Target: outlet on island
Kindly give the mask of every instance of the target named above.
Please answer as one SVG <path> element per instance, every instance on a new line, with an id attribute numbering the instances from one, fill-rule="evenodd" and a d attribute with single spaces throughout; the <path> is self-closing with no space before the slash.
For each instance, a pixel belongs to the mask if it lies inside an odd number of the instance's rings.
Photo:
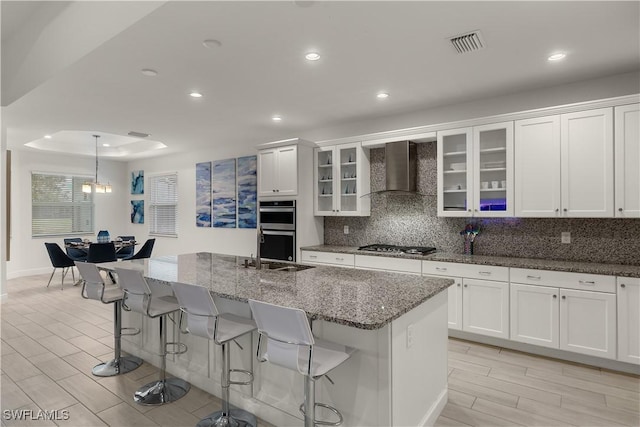
<path id="1" fill-rule="evenodd" d="M 344 232 L 345 236 L 347 234 L 349 234 L 349 227 L 348 225 L 344 225 Z"/>
<path id="2" fill-rule="evenodd" d="M 571 233 L 569 232 L 561 232 L 561 243 L 564 244 L 570 244 L 571 242 Z"/>

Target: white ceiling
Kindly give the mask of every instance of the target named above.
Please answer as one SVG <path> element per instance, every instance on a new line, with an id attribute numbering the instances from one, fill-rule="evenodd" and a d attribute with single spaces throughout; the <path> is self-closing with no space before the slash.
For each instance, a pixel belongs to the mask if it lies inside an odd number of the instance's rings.
<path id="1" fill-rule="evenodd" d="M 449 2 L 303 2 L 181 1 L 159 2 L 2 2 L 2 89 L 3 123 L 7 128 L 8 148 L 16 149 L 47 134 L 75 130 L 87 132 L 87 142 L 73 152 L 91 155 L 95 147 L 92 132 L 126 135 L 130 130 L 148 133 L 168 147 L 162 150 L 135 152 L 119 157 L 123 160 L 231 144 L 251 145 L 298 136 L 303 132 L 368 119 L 621 73 L 640 70 L 640 3 L 636 1 Z M 473 30 L 480 30 L 488 47 L 468 54 L 457 54 L 446 38 Z M 545 60 L 552 52 L 566 51 L 567 59 L 554 63 Z M 314 50 L 323 55 L 317 63 L 304 60 L 304 53 Z M 220 47 L 207 48 L 201 43 L 208 38 L 221 41 Z M 159 75 L 148 78 L 139 71 L 144 68 L 156 69 Z M 391 93 L 387 100 L 378 100 L 374 95 L 381 90 Z M 197 100 L 187 95 L 194 89 L 205 95 Z M 282 115 L 282 123 L 273 123 L 272 115 Z"/>

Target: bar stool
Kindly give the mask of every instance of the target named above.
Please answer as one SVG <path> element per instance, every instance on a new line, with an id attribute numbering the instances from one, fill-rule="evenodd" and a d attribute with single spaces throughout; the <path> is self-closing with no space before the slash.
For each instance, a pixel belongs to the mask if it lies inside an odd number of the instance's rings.
<path id="1" fill-rule="evenodd" d="M 106 285 L 96 265 L 91 263 L 75 261 L 76 265 L 83 280 L 83 287 L 81 292 L 81 296 L 86 299 L 92 299 L 100 301 L 105 304 L 113 304 L 114 308 L 114 359 L 97 365 L 92 370 L 93 375 L 104 377 L 113 376 L 126 373 L 134 370 L 142 364 L 142 359 L 134 356 L 121 356 L 121 337 L 123 330 L 132 332 L 123 335 L 133 335 L 140 333 L 139 329 L 131 328 L 122 328 L 122 303 L 124 295 L 123 291 L 119 287 Z"/>
<path id="2" fill-rule="evenodd" d="M 166 319 L 172 313 L 180 312 L 180 308 L 174 296 L 162 295 L 156 290 L 152 290 L 140 271 L 119 268 L 115 268 L 119 283 L 124 291 L 123 308 L 128 311 L 138 312 L 150 318 L 159 318 L 160 346 L 161 365 L 159 379 L 143 386 L 134 393 L 134 400 L 143 405 L 159 405 L 176 401 L 185 395 L 190 390 L 190 383 L 176 377 L 166 378 L 166 354 L 181 354 L 186 352 L 186 345 L 176 342 L 167 342 L 166 329 Z M 167 346 L 174 347 L 171 351 L 167 350 Z"/>
<path id="3" fill-rule="evenodd" d="M 230 409 L 229 396 L 229 388 L 231 384 L 246 385 L 251 384 L 253 380 L 253 374 L 249 371 L 230 368 L 230 354 L 229 343 L 239 337 L 255 330 L 257 326 L 253 320 L 238 316 L 231 313 L 220 313 L 209 290 L 201 286 L 179 283 L 172 283 L 171 285 L 180 305 L 181 310 L 187 315 L 188 333 L 212 340 L 221 347 L 223 364 L 221 378 L 223 409 L 207 416 L 198 423 L 196 427 L 222 426 L 257 427 L 257 419 L 253 414 L 238 408 Z M 230 372 L 240 372 L 249 376 L 249 381 L 230 381 Z M 236 342 L 241 349 L 243 348 Z"/>
<path id="4" fill-rule="evenodd" d="M 316 425 L 340 426 L 343 421 L 342 414 L 335 408 L 325 404 L 315 402 L 315 381 L 348 359 L 355 350 L 349 347 L 319 339 L 313 336 L 307 316 L 303 310 L 280 306 L 253 300 L 249 300 L 249 304 L 258 328 L 259 337 L 258 341 L 257 356 L 260 361 L 268 361 L 275 364 L 298 372 L 305 376 L 305 393 L 304 402 L 300 407 L 300 411 L 304 414 L 304 427 L 312 427 Z M 315 420 L 315 410 L 316 406 L 324 408 L 336 414 L 339 420 L 335 422 Z M 261 343 L 263 335 L 267 341 L 266 349 L 261 355 Z"/>

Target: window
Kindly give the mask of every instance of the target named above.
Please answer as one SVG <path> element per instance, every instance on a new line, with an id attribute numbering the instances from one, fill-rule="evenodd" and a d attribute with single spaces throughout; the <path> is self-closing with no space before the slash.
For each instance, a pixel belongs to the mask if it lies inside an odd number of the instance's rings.
<path id="1" fill-rule="evenodd" d="M 177 236 L 177 205 L 178 201 L 177 188 L 177 173 L 171 173 L 167 174 L 149 176 L 150 189 L 149 214 L 150 234 L 154 235 Z"/>
<path id="2" fill-rule="evenodd" d="M 60 174 L 31 172 L 32 208 L 32 237 L 59 235 L 80 234 L 93 233 L 94 206 L 92 193 L 82 193 L 82 184 L 89 178 L 81 176 L 75 176 Z"/>

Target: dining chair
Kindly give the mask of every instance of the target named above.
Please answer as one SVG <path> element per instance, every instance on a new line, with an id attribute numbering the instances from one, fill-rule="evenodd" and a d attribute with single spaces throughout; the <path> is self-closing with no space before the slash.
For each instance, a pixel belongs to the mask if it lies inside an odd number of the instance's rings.
<path id="1" fill-rule="evenodd" d="M 129 245 L 131 246 L 126 246 L 121 248 L 116 254 L 117 258 L 122 259 L 131 257 L 134 253 L 134 245 Z M 135 241 L 135 236 L 129 235 L 125 235 L 127 236 L 119 236 L 117 237 L 123 241 L 123 242 L 130 241 Z"/>
<path id="2" fill-rule="evenodd" d="M 77 261 L 86 261 L 87 257 L 87 252 L 84 250 L 71 247 L 67 247 L 67 244 L 72 243 L 82 243 L 82 238 L 65 238 L 64 240 L 66 253 L 72 260 Z"/>
<path id="3" fill-rule="evenodd" d="M 90 243 L 88 253 L 87 262 L 94 263 L 98 263 L 116 261 L 117 259 L 116 255 L 115 246 L 113 242 L 107 243 Z"/>
<path id="4" fill-rule="evenodd" d="M 153 248 L 155 242 L 155 238 L 152 238 L 147 240 L 139 251 L 134 255 L 130 257 L 123 259 L 126 260 L 141 259 L 146 258 L 150 258 Z"/>
<path id="5" fill-rule="evenodd" d="M 62 273 L 61 290 L 64 286 L 64 279 L 69 269 L 71 270 L 74 283 L 75 283 L 75 276 L 73 271 L 73 267 L 75 266 L 74 260 L 69 257 L 60 247 L 57 243 L 45 243 L 45 244 L 49 257 L 54 268 L 47 285 L 48 288 L 57 268 L 63 268 Z"/>

